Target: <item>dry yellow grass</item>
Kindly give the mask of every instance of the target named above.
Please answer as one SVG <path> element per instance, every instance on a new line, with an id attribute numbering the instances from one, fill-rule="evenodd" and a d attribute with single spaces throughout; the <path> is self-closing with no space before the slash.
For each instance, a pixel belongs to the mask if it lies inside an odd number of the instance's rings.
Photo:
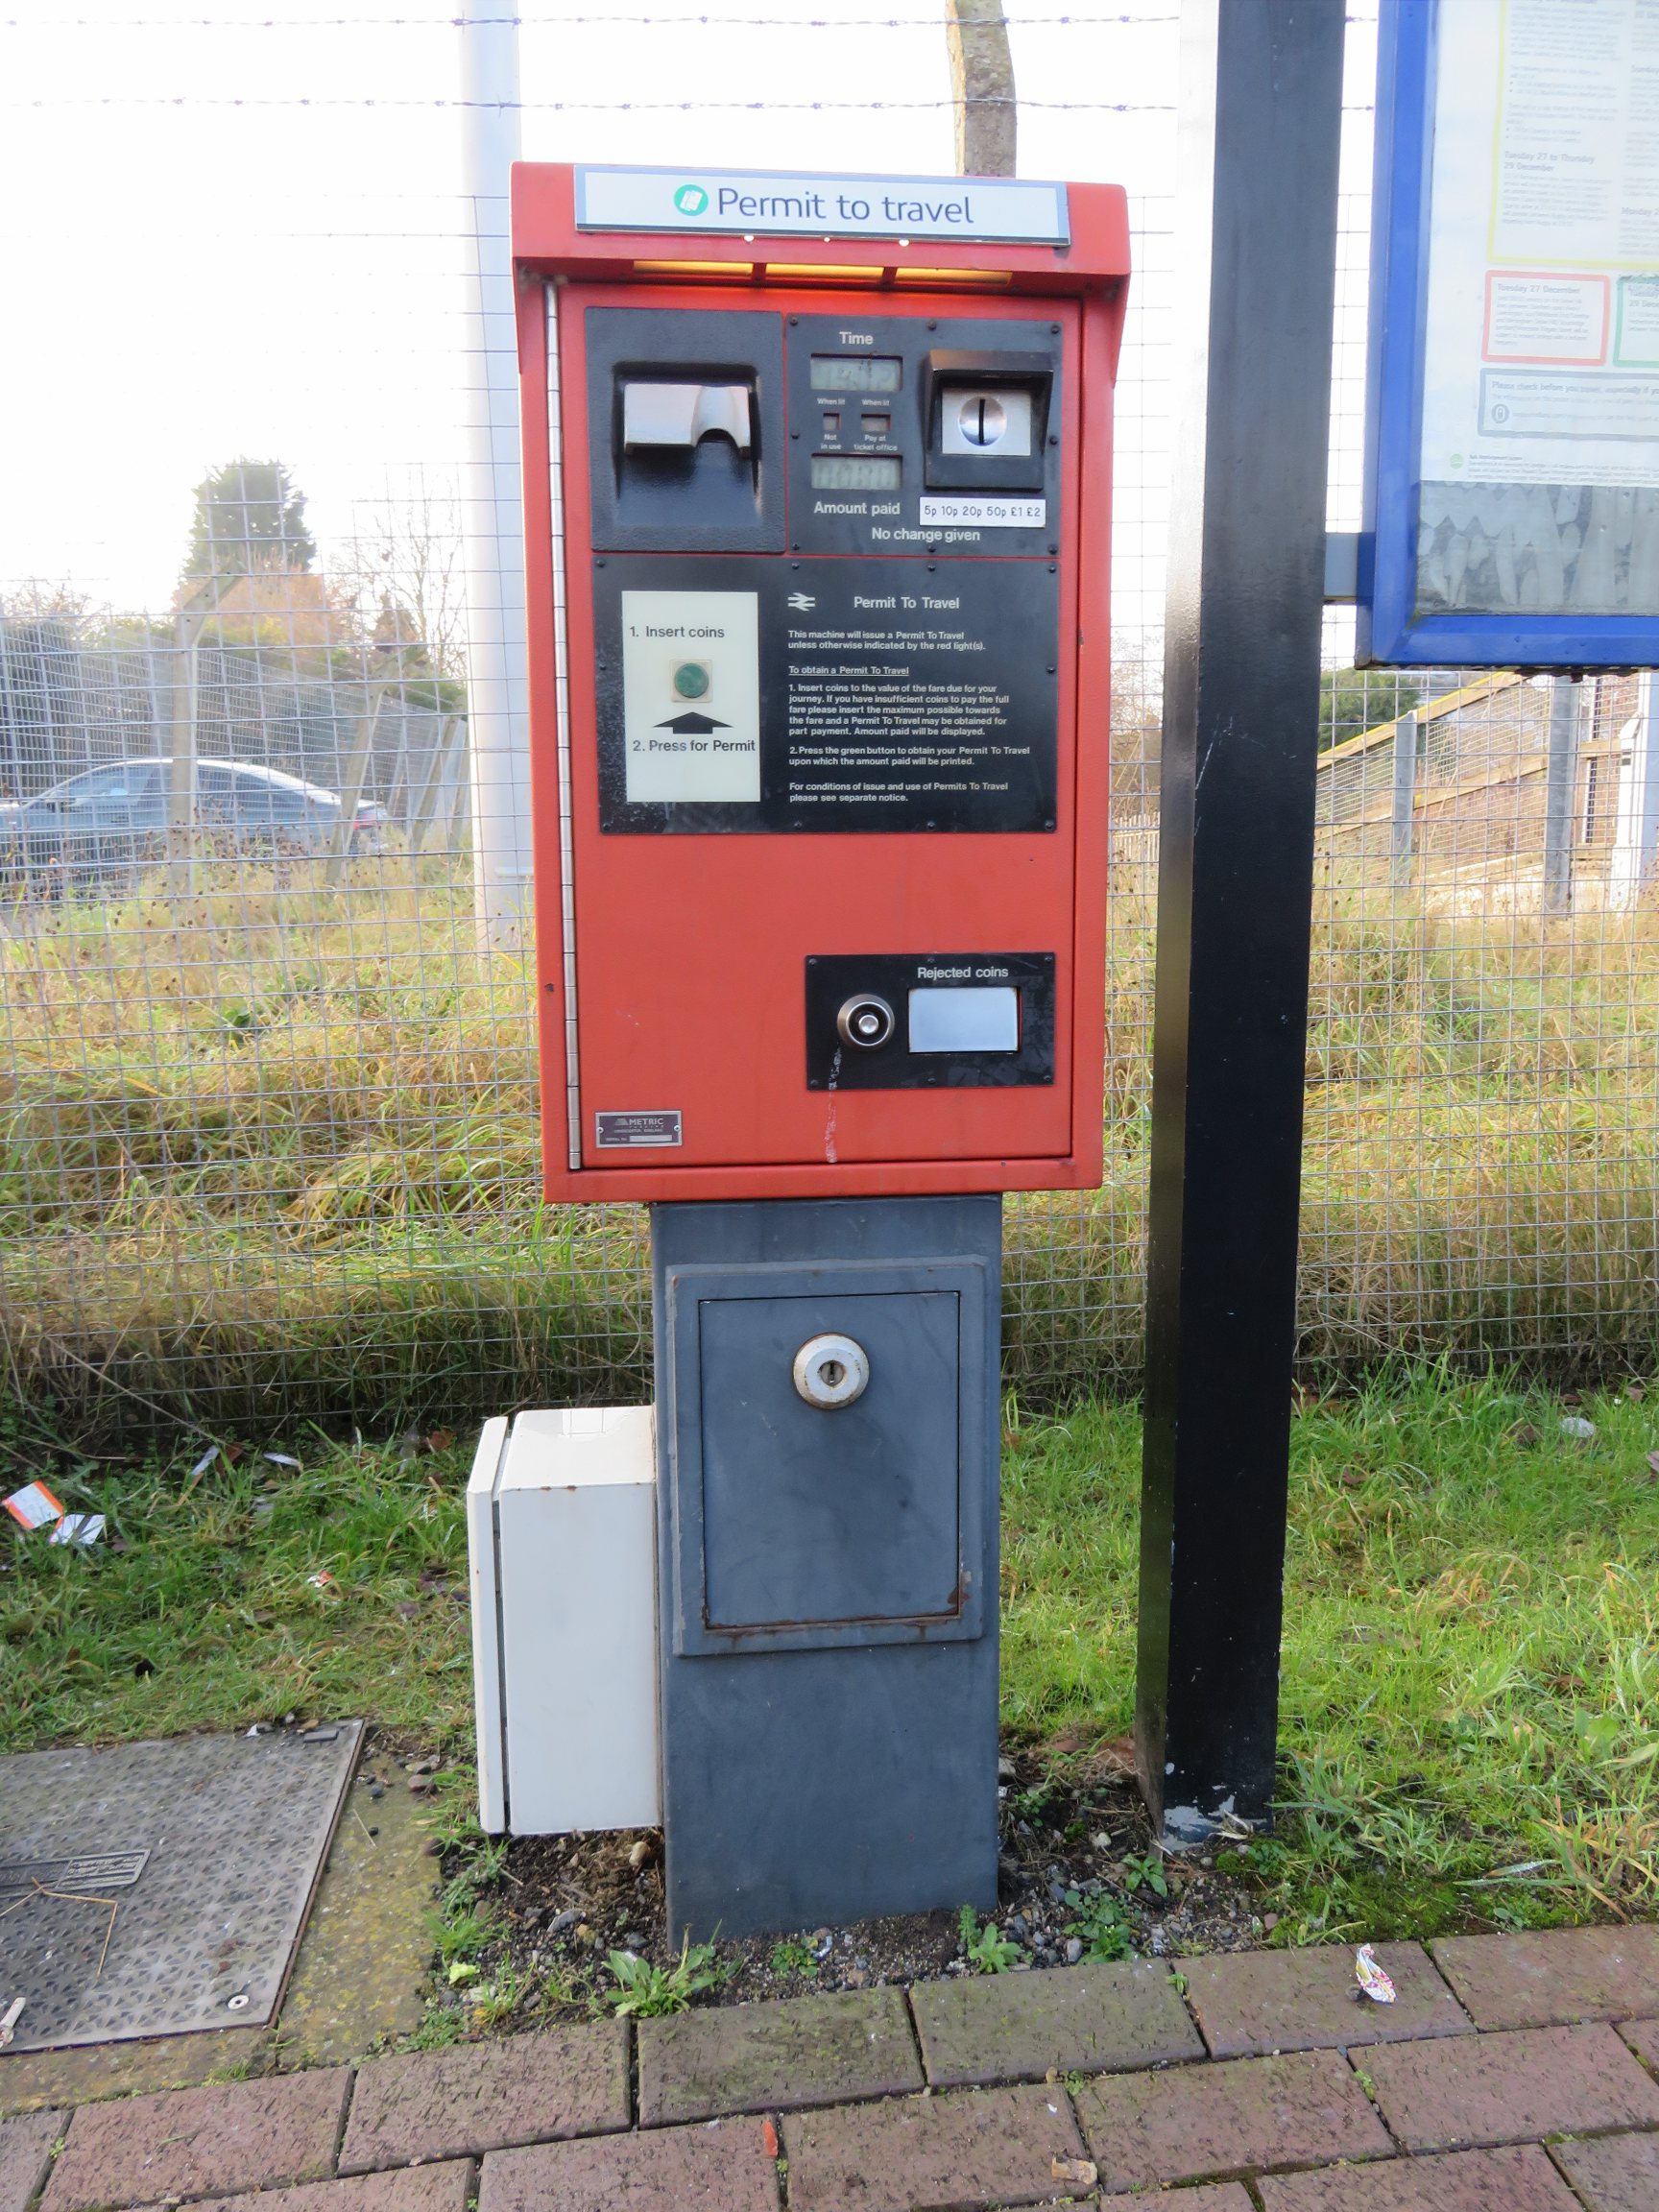
<path id="1" fill-rule="evenodd" d="M 0 1332 L 15 1384 L 89 1414 L 137 1413 L 126 1392 L 215 1422 L 471 1407 L 554 1393 L 581 1397 L 643 1388 L 648 1361 L 641 1224 L 632 1210 L 542 1210 L 538 1201 L 533 977 L 527 957 L 477 953 L 466 885 L 448 865 L 388 854 L 334 892 L 297 869 L 224 864 L 183 914 L 157 897 L 8 916 L 0 939 Z M 1356 1370 L 1391 1354 L 1521 1357 L 1551 1370 L 1607 1367 L 1650 1348 L 1659 1265 L 1659 932 L 1646 912 L 1563 923 L 1437 917 L 1372 886 L 1322 892 L 1315 919 L 1304 1214 L 1302 1356 L 1312 1368 Z M 1009 1376 L 1034 1400 L 1135 1382 L 1149 1109 L 1150 903 L 1129 892 L 1115 902 L 1109 996 L 1108 1169 L 1101 1192 L 1011 1203 L 1008 1240 Z"/>

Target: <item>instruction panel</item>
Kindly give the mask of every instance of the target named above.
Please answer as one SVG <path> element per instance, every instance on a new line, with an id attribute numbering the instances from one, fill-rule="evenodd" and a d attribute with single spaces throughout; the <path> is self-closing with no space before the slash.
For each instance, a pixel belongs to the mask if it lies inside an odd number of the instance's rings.
<path id="1" fill-rule="evenodd" d="M 596 565 L 601 825 L 606 830 L 695 832 L 915 831 L 1047 832 L 1056 829 L 1059 577 L 1049 562 L 776 560 L 622 557 Z"/>
<path id="2" fill-rule="evenodd" d="M 1418 604 L 1423 613 L 1453 609 L 1659 613 L 1659 9 L 1649 0 L 1441 0 L 1434 65 L 1422 418 Z"/>

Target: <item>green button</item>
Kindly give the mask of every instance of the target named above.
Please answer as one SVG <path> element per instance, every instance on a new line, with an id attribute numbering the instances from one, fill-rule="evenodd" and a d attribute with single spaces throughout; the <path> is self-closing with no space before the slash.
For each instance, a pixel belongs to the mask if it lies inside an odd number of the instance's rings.
<path id="1" fill-rule="evenodd" d="M 673 686 L 675 693 L 682 698 L 692 700 L 701 698 L 709 691 L 710 680 L 709 672 L 706 665 L 699 662 L 686 662 L 679 665 L 674 672 Z"/>

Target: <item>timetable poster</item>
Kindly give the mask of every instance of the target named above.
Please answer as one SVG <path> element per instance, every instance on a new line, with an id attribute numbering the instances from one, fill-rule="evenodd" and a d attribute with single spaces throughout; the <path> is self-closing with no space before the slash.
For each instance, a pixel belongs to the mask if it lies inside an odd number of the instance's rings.
<path id="1" fill-rule="evenodd" d="M 1417 604 L 1420 614 L 1460 610 L 1659 615 L 1659 0 L 1440 0 L 1434 79 L 1420 469 Z"/>

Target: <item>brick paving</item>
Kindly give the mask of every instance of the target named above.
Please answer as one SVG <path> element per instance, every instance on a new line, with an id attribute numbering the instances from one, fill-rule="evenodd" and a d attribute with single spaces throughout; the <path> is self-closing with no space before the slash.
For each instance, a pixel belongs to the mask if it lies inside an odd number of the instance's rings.
<path id="1" fill-rule="evenodd" d="M 1166 1968 L 1153 1962 L 1082 1966 L 1068 1971 L 969 1978 L 915 1986 L 910 1999 L 928 2080 L 936 2088 L 1045 2078 L 1053 2073 L 1100 2073 L 1147 2067 L 1203 2056 L 1203 2047 Z"/>
<path id="2" fill-rule="evenodd" d="M 1078 2089 L 1076 2106 L 1107 2194 L 1267 2168 L 1388 2156 L 1394 2148 L 1355 2076 L 1339 2054 L 1320 2052 L 1234 2061 L 1176 2071 L 1105 2078 Z"/>
<path id="3" fill-rule="evenodd" d="M 24 2212 L 48 2174 L 53 2146 L 64 2123 L 64 2115 L 55 2111 L 40 2111 L 0 2123 L 0 2212 Z"/>
<path id="4" fill-rule="evenodd" d="M 920 2091 L 925 2084 L 902 1993 L 893 1988 L 812 1998 L 715 2008 L 640 2023 L 638 2033 L 639 2119 L 644 2128 L 736 2113 L 823 2105 Z"/>
<path id="5" fill-rule="evenodd" d="M 1210 1955 L 1179 1960 L 1189 1999 L 1212 2056 L 1218 2058 L 1360 2045 L 1473 2032 L 1473 2025 L 1421 1947 L 1407 1942 L 1377 1945 L 1376 1957 L 1393 1981 L 1397 1998 L 1391 2006 L 1374 2003 L 1358 1987 L 1351 1950 L 1332 1945 L 1276 1952 Z"/>
<path id="6" fill-rule="evenodd" d="M 1641 1926 L 1445 1938 L 1431 1945 L 1435 1961 L 1479 2029 L 1494 2031 L 1659 2014 L 1659 1928 Z"/>
<path id="7" fill-rule="evenodd" d="M 397 2168 L 350 2177 L 261 2192 L 253 2199 L 229 2198 L 207 2200 L 198 2212 L 240 2212 L 251 2203 L 259 2212 L 464 2212 L 473 2189 L 475 2170 L 471 2160 L 463 2159 L 445 2163 Z"/>
<path id="8" fill-rule="evenodd" d="M 1609 2026 L 1596 2025 L 1511 2032 L 1437 2044 L 1381 2047 L 1364 2053 L 1364 2062 L 1381 2111 L 1392 2134 L 1407 2151 L 1434 2151 L 1540 2139 L 1551 2134 L 1659 2127 L 1659 2088 Z"/>
<path id="9" fill-rule="evenodd" d="M 0 2121 L 0 2212 L 938 2212 L 1054 2202 L 1128 2205 L 1133 2191 L 1174 2189 L 1170 2212 L 1659 2212 L 1659 1933 L 1623 1927 L 1379 1947 L 1400 1995 L 1388 2009 L 1352 2000 L 1353 1950 L 1337 1948 L 1065 1969 L 699 2011 L 667 2021 L 587 2023 L 468 2046 L 78 2105 Z M 9 2059 L 0 2056 L 0 2111 L 7 2103 Z"/>
<path id="10" fill-rule="evenodd" d="M 1053 2163 L 1082 2160 L 1085 2151 L 1064 2088 L 1045 2085 L 974 2091 L 834 2109 L 794 2117 L 783 2122 L 791 2212 L 844 2212 L 851 2202 L 862 2212 L 911 2212 L 915 2206 L 1025 2205 L 1089 2193 L 1086 2175 L 1073 2187 L 1054 2177 Z"/>
<path id="11" fill-rule="evenodd" d="M 776 2163 L 761 2120 L 748 2117 L 688 2127 L 594 2138 L 491 2153 L 483 2162 L 478 2212 L 779 2212 Z"/>
<path id="12" fill-rule="evenodd" d="M 619 2020 L 531 2033 L 462 2049 L 402 2055 L 368 2061 L 358 2071 L 337 2171 L 345 2175 L 429 2160 L 451 2159 L 505 2147 L 622 2129 L 629 2126 L 629 2050 L 626 2029 Z"/>
<path id="13" fill-rule="evenodd" d="M 87 2212 L 90 2207 L 149 2205 L 165 2200 L 223 2196 L 330 2177 L 352 2076 L 345 2067 L 119 2100 L 77 2107 L 46 2188 L 42 2212 Z"/>
<path id="14" fill-rule="evenodd" d="M 1266 2176 L 1259 2183 L 1264 2212 L 1581 2212 L 1542 2147 L 1525 2146 L 1386 2161 L 1362 2168 L 1339 2168 L 1286 2176 Z"/>
<path id="15" fill-rule="evenodd" d="M 1659 2203 L 1659 2136 L 1623 2133 L 1585 2141 L 1565 2141 L 1553 2147 L 1553 2156 L 1591 2212 L 1651 2212 Z"/>

